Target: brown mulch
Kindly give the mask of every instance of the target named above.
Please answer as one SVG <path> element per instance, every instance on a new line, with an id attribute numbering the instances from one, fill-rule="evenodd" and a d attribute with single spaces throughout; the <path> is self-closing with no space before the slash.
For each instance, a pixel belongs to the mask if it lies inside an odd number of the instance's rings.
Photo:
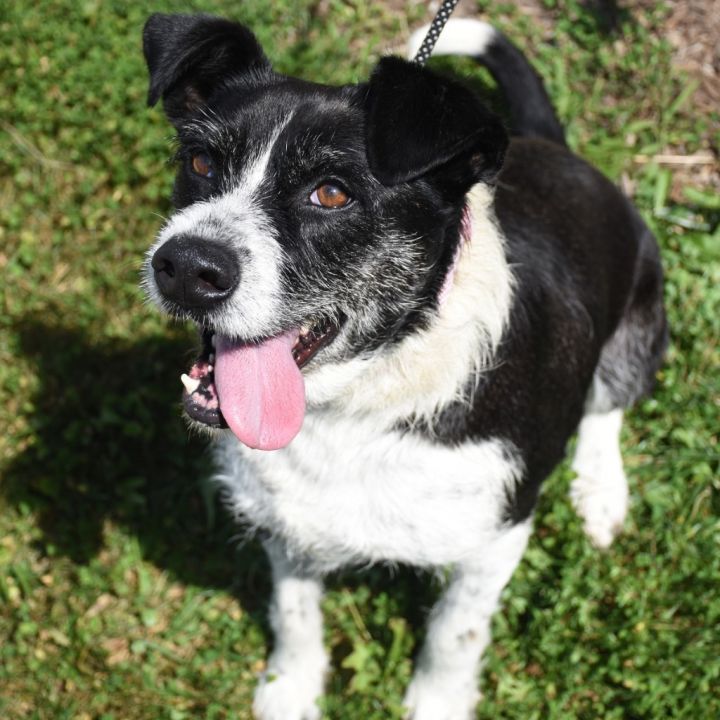
<path id="1" fill-rule="evenodd" d="M 698 86 L 689 101 L 689 112 L 704 117 L 720 112 L 720 0 L 675 0 L 668 3 L 669 13 L 663 29 L 664 35 L 674 49 L 673 65 Z M 720 193 L 720 122 L 715 120 L 708 123 L 709 130 L 700 139 L 701 151 L 694 156 L 688 157 L 683 148 L 666 147 L 657 160 L 673 168 L 672 198 L 682 200 L 682 187 L 691 186 Z M 551 37 L 555 21 L 553 12 L 539 0 L 516 0 L 516 5 L 521 12 L 529 16 Z M 645 10 L 658 4 L 653 0 L 619 0 L 619 6 L 641 21 Z M 462 17 L 479 15 L 476 0 L 460 0 L 453 16 Z M 440 4 L 439 0 L 428 3 L 427 20 L 433 16 Z M 408 0 L 387 0 L 391 3 L 405 4 Z M 602 0 L 585 0 L 589 4 L 597 4 Z M 697 155 L 698 163 L 692 162 Z"/>
<path id="2" fill-rule="evenodd" d="M 675 49 L 674 64 L 699 81 L 700 85 L 694 95 L 694 107 L 707 113 L 720 110 L 720 0 L 683 0 L 671 3 L 671 14 L 667 24 L 667 38 Z"/>
<path id="3" fill-rule="evenodd" d="M 691 81 L 697 82 L 698 86 L 690 99 L 689 112 L 699 116 L 710 117 L 711 113 L 720 113 L 720 0 L 676 0 L 668 4 L 670 12 L 665 25 L 665 36 L 674 48 L 673 65 L 686 74 Z M 682 201 L 682 188 L 691 186 L 720 194 L 720 123 L 716 120 L 707 124 L 709 129 L 701 140 L 704 155 L 710 155 L 714 162 L 675 166 L 673 170 L 671 198 Z M 637 5 L 637 11 L 642 13 L 642 3 L 648 0 L 630 0 L 627 5 L 630 12 Z M 668 148 L 671 156 L 677 149 Z M 682 149 L 678 149 L 677 155 L 682 156 Z"/>

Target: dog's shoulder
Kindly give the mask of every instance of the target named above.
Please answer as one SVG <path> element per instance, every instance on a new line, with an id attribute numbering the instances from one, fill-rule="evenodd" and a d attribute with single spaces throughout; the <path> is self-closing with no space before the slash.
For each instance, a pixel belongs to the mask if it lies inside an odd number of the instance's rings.
<path id="1" fill-rule="evenodd" d="M 518 449 L 526 468 L 519 489 L 508 497 L 508 516 L 520 520 L 532 510 L 541 481 L 564 456 L 566 444 L 580 420 L 601 349 L 615 329 L 627 303 L 634 276 L 640 230 L 632 209 L 620 191 L 604 176 L 563 146 L 540 139 L 517 139 L 512 142 L 494 193 L 493 209 L 512 279 L 512 301 L 500 343 L 495 350 L 492 363 L 477 377 L 468 379 L 464 401 L 456 400 L 445 405 L 429 422 L 414 426 L 414 430 L 427 433 L 440 443 L 452 444 L 501 436 Z"/>

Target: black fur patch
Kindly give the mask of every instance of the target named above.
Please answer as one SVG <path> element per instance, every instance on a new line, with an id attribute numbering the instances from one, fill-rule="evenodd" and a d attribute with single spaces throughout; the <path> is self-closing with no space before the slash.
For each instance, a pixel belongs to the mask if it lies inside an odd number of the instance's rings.
<path id="1" fill-rule="evenodd" d="M 482 375 L 471 410 L 459 402 L 446 408 L 427 432 L 441 442 L 454 444 L 470 439 L 497 437 L 509 439 L 518 447 L 525 462 L 526 475 L 508 500 L 508 520 L 519 521 L 527 517 L 534 507 L 541 482 L 564 457 L 566 443 L 578 425 L 600 356 L 629 310 L 639 304 L 648 309 L 643 317 L 636 317 L 633 333 L 650 334 L 659 340 L 648 344 L 643 362 L 635 364 L 628 379 L 633 387 L 646 389 L 663 355 L 665 330 L 660 267 L 657 256 L 647 253 L 648 232 L 625 197 L 601 174 L 561 146 L 541 140 L 524 139 L 511 142 L 504 167 L 497 181 L 495 208 L 507 242 L 507 255 L 518 284 L 508 327 L 493 368 Z M 618 397 L 612 407 L 625 407 L 635 397 Z M 621 351 L 614 361 L 624 363 Z M 646 251 L 639 264 L 640 248 Z"/>

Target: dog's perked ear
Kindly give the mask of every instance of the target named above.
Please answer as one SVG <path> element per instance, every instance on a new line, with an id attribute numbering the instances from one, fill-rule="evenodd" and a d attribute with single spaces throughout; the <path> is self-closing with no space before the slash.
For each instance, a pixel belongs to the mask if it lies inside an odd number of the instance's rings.
<path id="1" fill-rule="evenodd" d="M 177 123 L 198 107 L 203 106 L 216 89 L 235 78 L 252 73 L 262 75 L 271 71 L 271 66 L 255 36 L 246 28 L 240 24 L 207 15 L 153 14 L 146 22 L 143 33 L 143 48 L 150 75 L 148 105 L 154 105 L 162 96 L 166 113 L 172 122 Z"/>
<path id="2" fill-rule="evenodd" d="M 385 186 L 409 181 L 445 166 L 460 182 L 470 185 L 481 180 L 490 181 L 501 167 L 508 142 L 507 134 L 500 119 L 483 105 L 474 93 L 459 83 L 396 57 L 387 57 L 380 60 L 370 79 L 366 100 L 366 127 L 368 159 L 371 171 Z"/>

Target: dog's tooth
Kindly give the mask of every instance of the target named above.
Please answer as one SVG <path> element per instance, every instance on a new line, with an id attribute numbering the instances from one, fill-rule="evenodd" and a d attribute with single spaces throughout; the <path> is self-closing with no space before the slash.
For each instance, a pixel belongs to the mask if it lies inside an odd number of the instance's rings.
<path id="1" fill-rule="evenodd" d="M 180 379 L 189 395 L 190 394 L 194 393 L 200 385 L 200 380 L 191 377 L 185 373 L 183 373 Z"/>
<path id="2" fill-rule="evenodd" d="M 208 359 L 209 364 L 214 364 L 215 360 L 215 355 L 214 353 L 210 353 Z"/>
<path id="3" fill-rule="evenodd" d="M 213 348 L 217 347 L 216 346 L 216 335 L 217 334 L 213 333 L 210 338 L 210 343 Z"/>
<path id="4" fill-rule="evenodd" d="M 207 368 L 208 373 L 210 373 L 214 372 L 214 368 L 213 364 L 209 364 L 208 363 Z"/>
<path id="5" fill-rule="evenodd" d="M 316 326 L 318 321 L 315 319 L 311 319 L 301 326 L 300 335 L 306 335 L 312 332 L 314 327 Z"/>

